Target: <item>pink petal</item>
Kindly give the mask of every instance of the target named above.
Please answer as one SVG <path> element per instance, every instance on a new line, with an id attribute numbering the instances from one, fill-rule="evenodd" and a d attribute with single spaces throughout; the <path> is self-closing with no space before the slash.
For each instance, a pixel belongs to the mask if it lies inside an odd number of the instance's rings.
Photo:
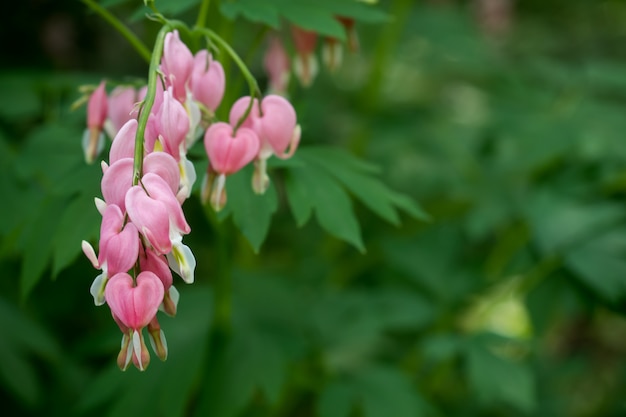
<path id="1" fill-rule="evenodd" d="M 160 177 L 167 183 L 174 194 L 177 194 L 180 183 L 180 171 L 176 160 L 170 155 L 164 152 L 154 152 L 149 154 L 144 158 L 143 169 L 144 174 L 151 173 L 157 174 Z"/>
<path id="2" fill-rule="evenodd" d="M 122 212 L 126 212 L 125 199 L 127 191 L 132 187 L 133 165 L 133 158 L 124 158 L 117 161 L 108 168 L 104 174 L 101 183 L 101 188 L 103 197 L 107 205 L 112 204 L 119 206 Z"/>
<path id="3" fill-rule="evenodd" d="M 169 217 L 167 207 L 163 202 L 149 197 L 141 186 L 134 186 L 127 192 L 125 201 L 127 210 L 129 217 L 138 229 L 148 240 L 158 253 L 163 254 L 168 253 L 171 249 L 171 243 L 169 233 Z"/>
<path id="4" fill-rule="evenodd" d="M 109 156 L 109 163 L 112 164 L 121 159 L 126 158 L 134 158 L 135 139 L 138 125 L 137 120 L 131 119 L 126 122 L 119 131 L 113 140 Z"/>
<path id="5" fill-rule="evenodd" d="M 228 175 L 238 171 L 255 158 L 258 153 L 260 146 L 259 139 L 253 130 L 243 127 L 239 129 L 233 138 L 233 128 L 229 125 L 223 122 L 219 122 L 212 125 L 206 132 L 204 143 L 212 168 L 217 172 Z"/>

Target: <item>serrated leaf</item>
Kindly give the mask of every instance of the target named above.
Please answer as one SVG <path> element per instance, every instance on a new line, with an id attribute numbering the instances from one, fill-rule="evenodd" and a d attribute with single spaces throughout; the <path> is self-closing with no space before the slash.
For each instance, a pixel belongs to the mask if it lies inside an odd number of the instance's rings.
<path id="1" fill-rule="evenodd" d="M 237 2 L 223 2 L 220 9 L 223 15 L 231 20 L 235 18 L 238 14 L 242 14 L 245 18 L 253 22 L 263 23 L 276 29 L 280 28 L 280 17 L 278 11 L 275 6 L 266 2 L 260 2 L 253 0 L 241 0 Z"/>
<path id="2" fill-rule="evenodd" d="M 281 17 L 293 24 L 321 35 L 333 37 L 341 40 L 345 39 L 345 28 L 337 21 L 336 16 L 341 16 L 353 18 L 359 21 L 374 23 L 386 21 L 388 15 L 377 8 L 350 0 L 300 0 L 296 2 L 289 0 L 271 0 L 260 2 L 253 0 L 232 0 L 222 3 L 220 10 L 225 17 L 233 19 L 241 15 L 252 22 L 265 24 L 274 28 L 279 28 Z"/>
<path id="3" fill-rule="evenodd" d="M 325 149 L 320 147 L 310 151 L 306 149 L 302 151 L 299 157 L 311 164 L 314 169 L 323 169 L 337 179 L 360 201 L 376 214 L 393 224 L 398 225 L 400 220 L 395 207 L 403 208 L 410 214 L 422 219 L 427 215 L 408 197 L 391 190 L 378 179 L 370 174 L 376 171 L 373 166 L 354 157 L 342 151 L 336 151 L 330 148 Z"/>
<path id="4" fill-rule="evenodd" d="M 300 168 L 291 170 L 292 179 L 301 183 L 301 187 L 307 190 L 310 203 L 314 208 L 317 220 L 324 229 L 330 234 L 346 241 L 352 244 L 358 249 L 363 252 L 365 250 L 361 236 L 360 227 L 357 221 L 349 198 L 345 191 L 327 174 L 322 171 L 318 171 L 310 170 L 308 166 L 307 168 Z"/>
<path id="5" fill-rule="evenodd" d="M 338 39 L 345 40 L 345 31 L 342 25 L 337 20 L 334 15 L 325 10 L 321 9 L 318 4 L 309 4 L 297 2 L 287 2 L 282 5 L 281 12 L 282 16 L 288 20 L 293 24 L 301 28 Z"/>

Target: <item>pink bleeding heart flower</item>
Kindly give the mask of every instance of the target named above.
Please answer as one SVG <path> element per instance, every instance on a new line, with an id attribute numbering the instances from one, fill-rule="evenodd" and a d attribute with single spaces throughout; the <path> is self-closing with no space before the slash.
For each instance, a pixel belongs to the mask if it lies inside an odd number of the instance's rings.
<path id="1" fill-rule="evenodd" d="M 172 90 L 170 87 L 163 95 L 163 101 L 156 117 L 158 137 L 164 151 L 173 156 L 177 161 L 180 159 L 181 151 L 184 152 L 185 140 L 190 127 L 189 118 L 185 109 L 182 104 L 173 97 Z"/>
<path id="2" fill-rule="evenodd" d="M 216 211 L 221 210 L 226 203 L 226 195 L 225 184 L 226 176 L 237 172 L 254 159 L 258 153 L 260 146 L 259 138 L 254 131 L 246 127 L 240 127 L 235 133 L 232 126 L 221 121 L 210 126 L 205 133 L 204 144 L 210 163 L 204 182 L 202 196 L 210 196 L 211 204 Z M 215 173 L 219 174 L 215 178 Z"/>
<path id="3" fill-rule="evenodd" d="M 109 154 L 109 163 L 113 164 L 120 159 L 125 158 L 134 158 L 135 139 L 138 125 L 137 120 L 131 119 L 126 122 L 121 128 L 113 140 Z"/>
<path id="4" fill-rule="evenodd" d="M 101 226 L 98 262 L 102 265 L 106 263 L 108 274 L 112 276 L 118 273 L 127 271 L 133 267 L 138 258 L 140 242 L 138 232 L 134 224 L 130 223 L 124 224 L 124 216 L 120 208 L 115 205 L 108 205 L 104 212 Z"/>
<path id="5" fill-rule="evenodd" d="M 144 175 L 141 181 L 142 185 L 133 186 L 126 194 L 126 206 L 129 217 L 140 232 L 150 243 L 158 254 L 168 254 L 172 248 L 172 239 L 176 239 L 182 234 L 190 233 L 190 228 L 185 219 L 182 210 L 175 196 L 166 182 L 156 174 L 149 173 Z"/>
<path id="6" fill-rule="evenodd" d="M 122 351 L 127 351 L 125 363 L 122 369 L 127 369 L 132 354 L 135 363 L 140 370 L 145 370 L 149 362 L 149 355 L 146 348 L 141 329 L 149 324 L 155 317 L 164 295 L 164 289 L 161 280 L 153 273 L 149 271 L 140 272 L 135 281 L 128 273 L 119 273 L 110 278 L 105 290 L 105 297 L 113 315 L 122 324 L 129 329 L 123 340 Z"/>
<path id="7" fill-rule="evenodd" d="M 203 49 L 197 52 L 194 58 L 194 65 L 190 81 L 190 88 L 194 99 L 199 102 L 208 110 L 212 113 L 215 111 L 221 102 L 225 91 L 225 74 L 222 65 L 217 61 L 213 60 L 211 55 L 208 51 Z"/>
<path id="8" fill-rule="evenodd" d="M 264 57 L 264 67 L 269 77 L 269 89 L 271 93 L 283 95 L 286 93 L 291 74 L 290 69 L 290 60 L 280 39 L 278 36 L 272 36 L 267 50 Z"/>
<path id="9" fill-rule="evenodd" d="M 253 105 L 253 109 L 242 125 L 250 128 L 256 132 L 261 142 L 260 158 L 265 159 L 273 154 L 284 159 L 292 156 L 296 149 L 300 139 L 300 131 L 297 121 L 296 113 L 290 102 L 283 97 L 276 95 L 267 95 L 261 102 L 261 112 L 256 98 Z M 247 96 L 241 98 L 234 103 L 229 116 L 230 124 L 235 124 L 245 113 L 251 98 Z M 290 147 L 289 153 L 286 151 Z"/>
<path id="10" fill-rule="evenodd" d="M 103 126 L 107 116 L 107 97 L 105 87 L 105 81 L 102 81 L 90 96 L 87 106 L 87 124 L 88 128 L 96 128 L 101 129 Z"/>
<path id="11" fill-rule="evenodd" d="M 104 146 L 104 138 L 102 131 L 107 115 L 107 97 L 105 87 L 105 81 L 102 81 L 90 96 L 87 105 L 87 129 L 83 137 L 83 147 L 86 163 L 92 163 Z"/>
<path id="12" fill-rule="evenodd" d="M 259 139 L 255 132 L 249 128 L 243 127 L 239 128 L 235 134 L 233 127 L 226 123 L 222 122 L 212 124 L 205 134 L 204 141 L 205 147 L 212 169 L 221 174 L 228 175 L 232 174 L 238 171 L 253 160 L 258 153 L 260 144 Z"/>
<path id="13" fill-rule="evenodd" d="M 108 117 L 107 130 L 110 136 L 113 138 L 126 122 L 134 118 L 133 114 L 137 101 L 137 92 L 133 87 L 127 86 L 118 86 L 111 91 L 108 100 Z"/>
<path id="14" fill-rule="evenodd" d="M 168 184 L 173 194 L 177 194 L 181 180 L 179 167 L 174 157 L 164 152 L 154 152 L 145 156 L 143 163 L 143 170 L 144 174 L 151 173 L 157 174 L 160 177 Z"/>
<path id="15" fill-rule="evenodd" d="M 133 176 L 133 166 L 134 162 L 132 158 L 123 158 L 118 160 L 105 170 L 101 183 L 101 189 L 104 200 L 107 205 L 112 204 L 117 205 L 125 214 L 126 210 L 126 205 L 125 200 L 127 192 L 132 186 Z"/>
<path id="16" fill-rule="evenodd" d="M 161 64 L 161 68 L 166 77 L 166 84 L 173 87 L 173 95 L 179 102 L 184 102 L 186 98 L 186 86 L 192 71 L 194 63 L 193 55 L 189 49 L 180 39 L 178 31 L 174 30 L 166 35 L 164 43 L 163 54 Z"/>
<path id="17" fill-rule="evenodd" d="M 315 51 L 317 40 L 317 33 L 303 29 L 297 26 L 293 25 L 291 27 L 292 38 L 297 52 L 294 63 L 294 70 L 301 84 L 305 87 L 307 87 L 311 85 L 318 71 L 318 63 L 314 53 Z"/>

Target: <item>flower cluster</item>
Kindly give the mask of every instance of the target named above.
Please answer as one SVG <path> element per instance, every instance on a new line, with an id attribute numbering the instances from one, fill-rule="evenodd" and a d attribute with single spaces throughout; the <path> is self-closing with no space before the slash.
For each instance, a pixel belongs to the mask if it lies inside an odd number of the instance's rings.
<path id="1" fill-rule="evenodd" d="M 318 59 L 315 54 L 319 37 L 317 33 L 292 25 L 291 30 L 291 39 L 296 53 L 293 59 L 293 69 L 301 85 L 307 87 L 312 84 L 319 71 Z M 264 57 L 264 66 L 269 78 L 269 90 L 277 94 L 285 94 L 290 77 L 291 71 L 290 59 L 279 36 L 273 36 L 270 40 L 269 46 Z M 338 39 L 331 37 L 325 37 L 322 49 L 322 59 L 325 66 L 331 72 L 337 70 L 341 65 L 343 57 L 343 45 Z M 358 37 L 354 25 L 354 19 L 340 16 L 336 16 L 337 21 L 344 27 L 346 33 L 348 49 L 352 52 L 356 52 L 359 48 Z"/>
<path id="2" fill-rule="evenodd" d="M 107 304 L 123 335 L 117 362 L 121 369 L 126 369 L 131 362 L 143 371 L 151 360 L 141 331 L 147 326 L 152 349 L 164 361 L 167 356 L 167 344 L 157 318 L 157 310 L 174 317 L 179 295 L 173 284 L 172 270 L 188 284 L 194 281 L 195 259 L 191 250 L 181 240 L 191 231 L 181 206 L 191 194 L 196 177 L 194 165 L 187 157 L 187 150 L 202 136 L 210 164 L 200 193 L 218 211 L 226 202 L 226 178 L 254 161 L 255 169 L 251 184 L 255 192 L 264 193 L 269 184 L 265 161 L 273 155 L 285 159 L 294 154 L 300 139 L 300 131 L 293 106 L 281 96 L 243 97 L 232 106 L 228 122 L 215 121 L 215 111 L 222 101 L 225 89 L 225 75 L 222 67 L 206 49 L 194 55 L 181 40 L 176 30 L 165 35 L 160 66 L 154 73 L 162 78 L 140 89 L 126 86 L 115 87 L 108 96 L 103 81 L 88 98 L 87 129 L 83 142 L 86 160 L 92 162 L 103 148 L 103 131 L 113 138 L 107 162 L 102 162 L 103 177 L 101 183 L 102 199 L 96 197 L 96 206 L 102 217 L 98 252 L 85 240 L 82 244 L 83 251 L 96 269 L 101 271 L 90 288 L 96 305 Z"/>

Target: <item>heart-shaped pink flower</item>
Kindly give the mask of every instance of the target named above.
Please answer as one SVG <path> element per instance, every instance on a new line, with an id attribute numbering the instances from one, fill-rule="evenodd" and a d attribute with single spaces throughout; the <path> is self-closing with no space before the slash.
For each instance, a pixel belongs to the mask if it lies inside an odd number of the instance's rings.
<path id="1" fill-rule="evenodd" d="M 237 172 L 254 159 L 258 153 L 260 145 L 258 137 L 254 131 L 245 127 L 240 127 L 234 135 L 233 128 L 228 124 L 223 122 L 213 123 L 206 133 L 204 140 L 205 147 L 212 169 L 218 173 L 228 175 Z"/>
<path id="2" fill-rule="evenodd" d="M 115 317 L 122 323 L 130 329 L 139 330 L 148 325 L 155 316 L 163 299 L 164 293 L 164 288 L 160 279 L 153 273 L 149 271 L 143 271 L 137 277 L 135 283 L 129 274 L 125 273 L 119 273 L 113 276 L 108 282 L 105 291 L 105 299 Z"/>

